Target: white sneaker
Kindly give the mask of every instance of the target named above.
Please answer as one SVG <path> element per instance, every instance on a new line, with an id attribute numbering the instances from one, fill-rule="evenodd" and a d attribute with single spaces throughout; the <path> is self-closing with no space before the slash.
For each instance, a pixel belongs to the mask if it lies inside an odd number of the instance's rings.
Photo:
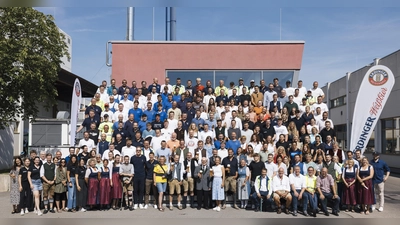
<path id="1" fill-rule="evenodd" d="M 87 210 L 86 209 L 82 207 L 80 211 L 82 212 L 86 212 Z"/>
<path id="2" fill-rule="evenodd" d="M 146 209 L 144 210 L 148 209 L 148 204 L 147 204 L 145 205 L 144 205 L 143 209 Z"/>
<path id="3" fill-rule="evenodd" d="M 43 213 L 39 210 L 38 209 L 37 214 L 38 216 L 42 216 Z"/>
<path id="4" fill-rule="evenodd" d="M 212 209 L 215 211 L 216 211 L 218 207 L 219 206 L 217 206 Z"/>
<path id="5" fill-rule="evenodd" d="M 135 211 L 138 207 L 138 204 L 134 204 L 133 208 Z"/>
<path id="6" fill-rule="evenodd" d="M 221 208 L 219 207 L 217 207 L 216 211 L 219 212 L 220 212 Z"/>
<path id="7" fill-rule="evenodd" d="M 28 214 L 29 212 L 28 208 L 25 208 L 25 214 Z"/>
<path id="8" fill-rule="evenodd" d="M 69 208 L 67 207 L 65 207 L 64 211 L 69 211 Z"/>
<path id="9" fill-rule="evenodd" d="M 375 211 L 376 208 L 375 205 L 372 205 L 371 208 L 372 211 Z"/>
<path id="10" fill-rule="evenodd" d="M 157 205 L 155 204 L 153 205 L 154 209 L 157 209 Z"/>
<path id="11" fill-rule="evenodd" d="M 35 207 L 34 212 L 34 214 L 37 214 L 38 213 Z"/>
<path id="12" fill-rule="evenodd" d="M 23 216 L 25 215 L 23 214 L 25 214 L 23 209 L 21 209 L 20 215 Z"/>
<path id="13" fill-rule="evenodd" d="M 139 204 L 139 208 L 141 209 L 144 209 L 143 204 Z"/>
<path id="14" fill-rule="evenodd" d="M 378 210 L 380 212 L 384 211 L 383 210 L 383 207 L 379 207 Z"/>

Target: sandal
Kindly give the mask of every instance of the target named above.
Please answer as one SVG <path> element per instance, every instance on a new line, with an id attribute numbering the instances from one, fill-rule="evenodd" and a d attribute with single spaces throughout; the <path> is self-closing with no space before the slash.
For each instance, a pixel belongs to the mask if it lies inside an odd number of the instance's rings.
<path id="1" fill-rule="evenodd" d="M 160 212 L 164 212 L 164 208 L 160 207 L 158 207 L 158 208 Z"/>

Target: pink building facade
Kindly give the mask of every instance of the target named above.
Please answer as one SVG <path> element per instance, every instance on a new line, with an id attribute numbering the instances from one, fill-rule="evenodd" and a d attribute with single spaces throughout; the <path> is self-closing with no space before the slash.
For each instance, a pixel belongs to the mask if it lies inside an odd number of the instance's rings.
<path id="1" fill-rule="evenodd" d="M 284 80 L 297 81 L 299 72 L 301 68 L 302 58 L 305 41 L 299 41 L 237 42 L 191 42 L 169 41 L 156 42 L 154 41 L 145 42 L 141 41 L 110 41 L 107 46 L 107 51 L 112 53 L 110 59 L 107 56 L 107 61 L 112 65 L 112 78 L 116 79 L 118 87 L 123 79 L 128 80 L 128 86 L 134 79 L 140 87 L 140 81 L 145 81 L 150 84 L 153 78 L 158 78 L 160 84 L 162 84 L 166 76 L 171 77 L 171 83 L 175 83 L 174 78 L 179 77 L 183 81 L 197 77 L 212 81 L 214 86 L 219 79 L 224 79 L 228 84 L 231 80 L 237 82 L 238 77 L 243 78 L 247 84 L 252 79 L 256 80 L 256 85 L 260 79 L 265 79 L 267 84 L 272 77 L 278 77 L 282 86 L 285 84 Z"/>

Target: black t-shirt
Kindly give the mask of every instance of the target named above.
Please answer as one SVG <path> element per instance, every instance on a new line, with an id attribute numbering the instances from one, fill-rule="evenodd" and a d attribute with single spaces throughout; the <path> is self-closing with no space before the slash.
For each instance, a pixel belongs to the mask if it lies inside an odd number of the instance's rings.
<path id="1" fill-rule="evenodd" d="M 28 169 L 24 167 L 22 167 L 19 172 L 19 176 L 21 176 L 21 182 L 28 182 L 28 171 L 30 170 L 28 167 Z"/>
<path id="2" fill-rule="evenodd" d="M 285 148 L 286 155 L 288 153 L 290 146 L 288 142 L 283 142 L 283 143 L 279 141 L 277 142 L 276 143 L 276 148 L 280 147 L 281 146 Z"/>
<path id="3" fill-rule="evenodd" d="M 35 180 L 40 179 L 40 167 L 41 166 L 37 167 L 35 165 L 31 167 L 29 171 L 31 172 L 31 179 Z"/>
<path id="4" fill-rule="evenodd" d="M 83 152 L 79 154 L 78 157 L 79 161 L 81 159 L 83 159 L 85 163 L 86 164 L 90 156 L 89 153 L 84 153 L 86 154 L 85 156 Z"/>
<path id="5" fill-rule="evenodd" d="M 156 122 L 158 121 L 153 121 L 152 124 L 152 128 L 153 130 L 158 129 L 163 129 L 164 128 L 163 123 L 162 121 Z"/>
<path id="6" fill-rule="evenodd" d="M 72 165 L 68 165 L 67 167 L 67 171 L 71 172 L 70 173 L 69 177 L 70 176 L 71 177 L 75 177 L 75 173 L 78 172 L 76 170 L 76 166 Z"/>
<path id="7" fill-rule="evenodd" d="M 336 138 L 336 133 L 334 129 L 330 129 L 329 131 L 325 128 L 324 128 L 320 131 L 321 139 L 322 137 L 322 142 L 326 142 L 326 138 L 329 134 L 332 138 L 333 140 L 335 136 Z"/>
<path id="8" fill-rule="evenodd" d="M 261 161 L 260 160 L 257 164 L 255 161 L 252 161 L 249 166 L 249 169 L 251 173 L 251 181 L 255 181 L 256 176 L 261 175 L 261 172 L 264 167 L 265 169 L 265 163 Z"/>
<path id="9" fill-rule="evenodd" d="M 91 129 L 87 132 L 89 132 L 89 138 L 93 140 L 95 145 L 97 145 L 99 137 L 99 130 L 97 129 Z"/>
<path id="10" fill-rule="evenodd" d="M 123 138 L 119 144 L 116 140 L 114 143 L 115 149 L 116 149 L 121 152 L 122 148 L 122 147 L 126 146 L 126 142 Z"/>
<path id="11" fill-rule="evenodd" d="M 86 168 L 83 166 L 84 167 L 80 166 L 79 166 L 77 171 L 78 177 L 78 179 L 83 179 L 85 178 Z"/>
<path id="12" fill-rule="evenodd" d="M 271 136 L 272 139 L 276 133 L 276 132 L 273 126 L 269 125 L 271 126 L 268 128 L 265 126 L 263 126 L 261 131 L 263 134 L 264 139 L 267 139 L 267 136 Z"/>

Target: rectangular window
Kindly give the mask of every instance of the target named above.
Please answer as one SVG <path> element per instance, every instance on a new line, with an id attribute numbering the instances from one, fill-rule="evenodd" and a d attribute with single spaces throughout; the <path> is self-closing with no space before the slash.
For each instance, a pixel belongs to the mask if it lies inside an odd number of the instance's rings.
<path id="1" fill-rule="evenodd" d="M 393 118 L 383 119 L 382 122 L 382 149 L 384 149 L 384 153 L 389 154 L 396 154 L 400 153 L 400 117 L 395 117 L 397 118 Z"/>
<path id="2" fill-rule="evenodd" d="M 346 104 L 346 96 L 341 96 L 341 97 L 331 100 L 330 104 L 331 108 L 333 108 L 341 106 Z"/>

